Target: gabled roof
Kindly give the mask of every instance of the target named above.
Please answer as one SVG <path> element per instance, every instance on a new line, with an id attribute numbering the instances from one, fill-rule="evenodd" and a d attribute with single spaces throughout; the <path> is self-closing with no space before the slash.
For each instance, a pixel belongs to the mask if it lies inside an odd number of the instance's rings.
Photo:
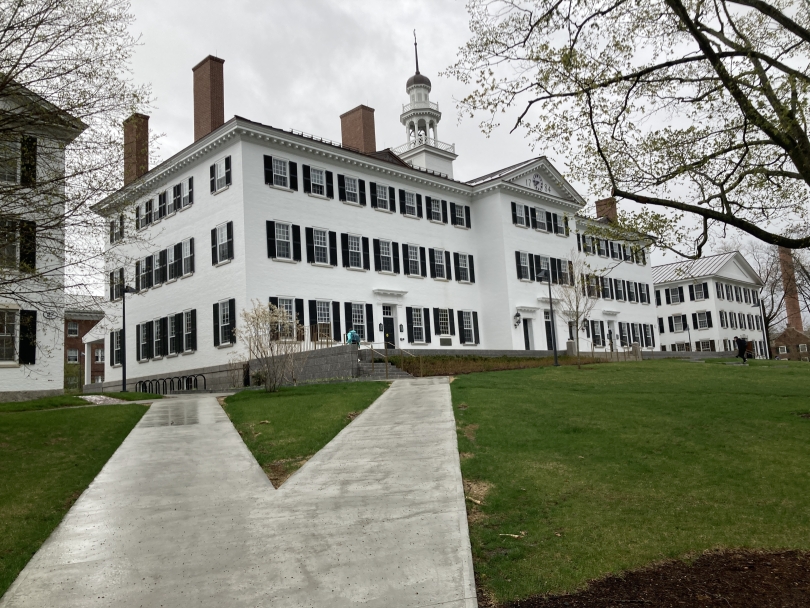
<path id="1" fill-rule="evenodd" d="M 466 183 L 476 188 L 486 187 L 500 181 L 523 190 L 527 193 L 540 194 L 546 194 L 536 192 L 517 182 L 518 179 L 535 172 L 542 172 L 549 181 L 554 183 L 554 187 L 561 192 L 561 197 L 555 194 L 550 198 L 558 200 L 562 199 L 576 205 L 583 206 L 587 203 L 581 196 L 544 155 L 518 163 L 469 181 Z"/>
<path id="2" fill-rule="evenodd" d="M 696 260 L 687 260 L 651 267 L 654 284 L 702 278 L 719 274 L 726 265 L 733 261 L 739 265 L 745 273 L 749 275 L 754 283 L 761 286 L 763 282 L 751 266 L 738 251 L 704 257 Z"/>
<path id="3" fill-rule="evenodd" d="M 30 127 L 34 126 L 41 127 L 58 136 L 66 143 L 70 143 L 88 127 L 84 122 L 58 107 L 30 89 L 13 81 L 5 85 L 4 97 L 12 101 L 16 106 L 4 110 L 8 116 L 16 113 L 19 117 L 21 122 Z"/>

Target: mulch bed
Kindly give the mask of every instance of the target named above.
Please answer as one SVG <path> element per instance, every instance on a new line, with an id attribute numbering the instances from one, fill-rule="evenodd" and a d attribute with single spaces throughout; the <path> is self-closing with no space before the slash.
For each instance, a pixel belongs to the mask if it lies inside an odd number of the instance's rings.
<path id="1" fill-rule="evenodd" d="M 810 606 L 810 552 L 792 551 L 769 552 L 737 550 L 705 553 L 692 562 L 672 561 L 635 571 L 594 581 L 585 590 L 572 594 L 529 598 L 504 605 L 503 608 L 626 608 L 632 606 L 663 608 L 795 608 Z M 479 591 L 479 607 L 494 606 L 485 600 Z"/>

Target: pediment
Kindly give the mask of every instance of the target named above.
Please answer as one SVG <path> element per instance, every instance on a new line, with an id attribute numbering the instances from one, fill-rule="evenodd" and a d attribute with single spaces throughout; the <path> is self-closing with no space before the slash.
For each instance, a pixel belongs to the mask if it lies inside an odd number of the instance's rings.
<path id="1" fill-rule="evenodd" d="M 575 204 L 584 205 L 585 201 L 578 193 L 545 157 L 541 157 L 534 162 L 517 169 L 510 174 L 504 176 L 503 180 L 537 193 L 565 200 Z"/>

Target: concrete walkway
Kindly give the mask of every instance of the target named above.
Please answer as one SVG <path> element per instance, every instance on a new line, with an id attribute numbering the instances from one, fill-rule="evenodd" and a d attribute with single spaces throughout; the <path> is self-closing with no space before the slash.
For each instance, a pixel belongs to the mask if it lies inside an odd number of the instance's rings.
<path id="1" fill-rule="evenodd" d="M 475 608 L 475 590 L 449 385 L 445 379 L 400 380 L 282 486 L 275 491 L 213 396 L 186 396 L 155 403 L 0 601 L 0 608 L 73 606 L 172 607 L 338 607 L 347 606 Z"/>

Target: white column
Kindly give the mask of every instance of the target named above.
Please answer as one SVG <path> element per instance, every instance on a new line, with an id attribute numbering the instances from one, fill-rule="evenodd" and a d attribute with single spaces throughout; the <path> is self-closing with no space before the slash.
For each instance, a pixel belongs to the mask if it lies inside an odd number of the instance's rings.
<path id="1" fill-rule="evenodd" d="M 91 375 L 92 364 L 93 360 L 92 358 L 94 354 L 92 347 L 92 343 L 88 342 L 89 343 L 85 343 L 85 352 L 84 363 L 85 367 L 84 372 L 84 384 L 90 384 L 92 380 Z"/>

